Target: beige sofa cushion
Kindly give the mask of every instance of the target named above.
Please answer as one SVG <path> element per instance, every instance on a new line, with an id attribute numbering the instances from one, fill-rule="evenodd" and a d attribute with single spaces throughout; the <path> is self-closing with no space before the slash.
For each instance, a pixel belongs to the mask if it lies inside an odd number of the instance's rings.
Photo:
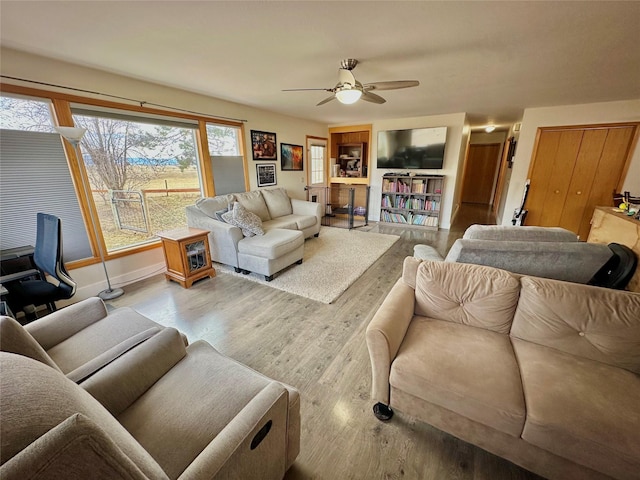
<path id="1" fill-rule="evenodd" d="M 550 452 L 617 478 L 637 478 L 640 471 L 640 431 L 637 427 L 640 401 L 640 378 L 629 371 L 513 338 L 514 349 L 520 366 L 527 407 L 527 417 L 522 438 L 528 442 Z"/>
<path id="2" fill-rule="evenodd" d="M 59 371 L 61 371 L 42 347 L 15 319 L 4 316 L 0 316 L 0 350 L 4 352 L 14 353 L 28 357 L 43 363 Z"/>
<path id="3" fill-rule="evenodd" d="M 281 188 L 276 188 L 272 189 L 262 189 L 261 191 L 270 215 L 272 219 L 292 214 L 293 212 L 291 201 L 285 189 Z"/>
<path id="4" fill-rule="evenodd" d="M 479 328 L 415 316 L 411 322 L 399 351 L 391 367 L 390 384 L 398 389 L 505 433 L 518 438 L 521 434 L 525 417 L 525 405 L 517 363 L 508 336 Z M 418 412 L 408 412 L 419 416 Z"/>
<path id="5" fill-rule="evenodd" d="M 264 222 L 272 219 L 262 194 L 260 191 L 250 191 L 248 192 L 234 194 L 237 201 L 245 208 L 259 217 Z"/>
<path id="6" fill-rule="evenodd" d="M 106 317 L 88 326 L 72 336 L 49 349 L 47 353 L 62 371 L 67 374 L 88 363 L 100 355 L 123 343 L 128 341 L 133 337 L 152 328 L 159 327 L 158 324 L 130 308 L 124 307 L 115 310 Z"/>
<path id="7" fill-rule="evenodd" d="M 508 272 L 484 266 L 430 261 L 425 261 L 418 267 L 416 281 L 416 314 L 433 318 L 487 329 L 502 333 L 509 332 L 520 289 L 519 282 Z"/>
<path id="8" fill-rule="evenodd" d="M 215 213 L 225 209 L 232 205 L 235 200 L 234 195 L 230 194 L 213 197 L 209 197 L 199 198 L 196 202 L 196 207 L 203 213 L 208 216 L 212 218 L 217 219 Z"/>
<path id="9" fill-rule="evenodd" d="M 39 438 L 71 416 L 80 413 L 93 421 L 119 448 L 128 457 L 150 478 L 166 479 L 167 477 L 156 462 L 112 416 L 92 397 L 80 387 L 52 368 L 27 357 L 10 353 L 0 352 L 0 388 L 2 404 L 2 422 L 0 422 L 0 436 L 2 440 L 2 449 L 0 449 L 0 463 L 4 464 Z"/>
<path id="10" fill-rule="evenodd" d="M 562 351 L 622 368 L 640 374 L 640 294 L 532 277 L 521 278 L 522 288 L 511 331 L 511 336 L 557 349 Z"/>

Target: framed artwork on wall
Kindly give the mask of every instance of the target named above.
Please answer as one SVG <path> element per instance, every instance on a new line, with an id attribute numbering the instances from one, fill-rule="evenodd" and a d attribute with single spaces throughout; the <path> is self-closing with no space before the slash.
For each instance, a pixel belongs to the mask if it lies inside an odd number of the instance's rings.
<path id="1" fill-rule="evenodd" d="M 251 130 L 251 135 L 253 158 L 254 161 L 261 160 L 277 160 L 277 151 L 276 134 L 271 132 L 267 132 Z"/>
<path id="2" fill-rule="evenodd" d="M 258 187 L 272 186 L 277 184 L 276 177 L 276 164 L 270 163 L 263 164 L 256 164 L 257 174 L 257 183 Z"/>
<path id="3" fill-rule="evenodd" d="M 281 170 L 298 171 L 303 171 L 303 146 L 281 143 Z"/>

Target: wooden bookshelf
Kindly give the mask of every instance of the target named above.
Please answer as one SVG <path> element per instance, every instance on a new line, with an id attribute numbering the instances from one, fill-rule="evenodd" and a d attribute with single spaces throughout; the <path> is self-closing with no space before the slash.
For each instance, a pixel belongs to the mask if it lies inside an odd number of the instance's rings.
<path id="1" fill-rule="evenodd" d="M 413 176 L 388 174 L 383 176 L 382 185 L 381 211 L 380 222 L 399 224 L 435 229 L 439 229 L 444 176 L 440 175 L 417 175 Z"/>

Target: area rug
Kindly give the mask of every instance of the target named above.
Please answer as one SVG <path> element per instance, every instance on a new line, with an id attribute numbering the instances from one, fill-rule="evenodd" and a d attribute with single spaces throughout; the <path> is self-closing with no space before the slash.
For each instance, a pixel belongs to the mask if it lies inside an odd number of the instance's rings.
<path id="1" fill-rule="evenodd" d="M 247 275 L 236 273 L 233 268 L 225 265 L 213 263 L 217 271 L 237 276 L 326 304 L 332 303 L 401 237 L 393 235 L 365 232 L 322 226 L 319 237 L 313 237 L 305 241 L 303 263 L 299 265 L 294 265 L 276 274 L 272 282 L 266 282 L 263 276 L 252 273 Z"/>

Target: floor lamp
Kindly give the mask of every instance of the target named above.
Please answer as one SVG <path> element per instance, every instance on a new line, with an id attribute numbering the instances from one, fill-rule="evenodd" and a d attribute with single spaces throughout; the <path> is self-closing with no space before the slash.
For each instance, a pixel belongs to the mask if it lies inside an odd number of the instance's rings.
<path id="1" fill-rule="evenodd" d="M 103 266 L 108 288 L 98 293 L 98 297 L 104 300 L 110 300 L 121 296 L 125 292 L 120 288 L 112 288 L 107 270 L 102 244 L 98 237 L 98 232 L 96 222 L 91 205 L 92 201 L 90 193 L 90 186 L 88 180 L 83 173 L 81 168 L 81 182 L 88 207 L 90 220 L 97 243 L 100 257 Z M 86 132 L 86 128 L 72 127 L 54 127 L 56 131 L 74 147 L 78 161 L 82 161 L 82 155 L 79 146 L 81 140 Z"/>

